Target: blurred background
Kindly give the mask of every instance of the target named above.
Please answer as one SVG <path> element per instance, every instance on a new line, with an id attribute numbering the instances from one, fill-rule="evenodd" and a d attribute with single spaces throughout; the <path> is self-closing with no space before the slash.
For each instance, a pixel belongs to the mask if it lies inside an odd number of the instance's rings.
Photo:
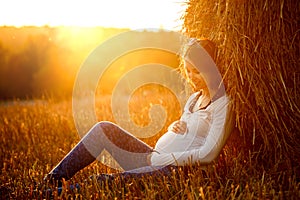
<path id="1" fill-rule="evenodd" d="M 139 29 L 138 33 L 145 35 L 145 38 L 151 38 L 151 34 L 160 34 L 162 43 L 172 46 L 172 31 L 177 31 L 181 29 L 180 13 L 184 10 L 184 4 L 172 0 L 147 2 L 134 0 L 126 1 L 98 1 L 94 0 L 82 1 L 39 1 L 35 0 L 23 1 L 12 0 L 0 3 L 0 100 L 49 97 L 60 98 L 71 97 L 74 80 L 81 65 L 91 52 L 104 41 L 122 32 Z M 136 55 L 123 59 L 107 79 L 105 83 L 108 87 L 101 92 L 110 93 L 112 82 L 114 82 L 112 74 L 117 74 L 121 70 L 139 63 L 143 63 L 144 54 Z M 150 53 L 147 59 L 158 62 L 162 60 L 170 66 L 178 66 L 178 58 L 167 55 L 157 55 Z M 127 45 L 136 39 L 133 34 L 132 39 L 119 45 Z M 119 73 L 115 78 L 121 77 Z"/>

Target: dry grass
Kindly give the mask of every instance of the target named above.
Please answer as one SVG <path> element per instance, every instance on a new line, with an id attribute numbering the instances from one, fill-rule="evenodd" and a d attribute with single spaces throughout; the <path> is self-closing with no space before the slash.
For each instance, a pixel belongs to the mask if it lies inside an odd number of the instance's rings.
<path id="1" fill-rule="evenodd" d="M 218 60 L 228 93 L 233 99 L 236 122 L 236 128 L 217 161 L 203 170 L 197 164 L 180 170 L 169 177 L 147 177 L 129 180 L 125 183 L 118 179 L 111 185 L 91 181 L 87 178 L 93 174 L 101 172 L 111 172 L 97 161 L 78 173 L 68 182 L 64 182 L 64 192 L 59 197 L 55 187 L 41 181 L 44 176 L 79 140 L 74 124 L 71 109 L 71 101 L 58 102 L 50 101 L 34 101 L 30 103 L 16 102 L 0 105 L 0 125 L 1 141 L 0 154 L 0 195 L 1 199 L 35 199 L 50 198 L 44 194 L 47 189 L 53 190 L 53 199 L 243 199 L 300 199 L 299 155 L 300 149 L 299 135 L 300 131 L 299 90 L 300 69 L 299 64 L 299 1 L 289 1 L 220 0 L 191 0 L 184 19 L 185 27 L 184 31 L 191 37 L 205 37 L 214 40 L 219 47 Z M 110 103 L 104 100 L 97 109 L 98 119 L 113 120 L 111 112 L 108 108 Z M 132 116 L 134 121 L 140 124 L 147 122 L 145 114 L 133 114 L 141 110 L 133 110 Z M 80 190 L 70 190 L 70 184 L 80 184 Z M 178 118 L 178 113 L 170 112 L 169 118 Z M 153 144 L 156 138 L 152 138 L 148 143 Z"/>
<path id="2" fill-rule="evenodd" d="M 1 158 L 0 163 L 1 170 L 0 179 L 0 199 L 50 199 L 44 194 L 47 189 L 53 190 L 53 199 L 125 199 L 296 199 L 300 197 L 299 180 L 294 169 L 284 171 L 268 172 L 263 169 L 258 159 L 258 153 L 246 153 L 238 151 L 235 147 L 226 147 L 217 162 L 202 171 L 198 165 L 175 172 L 169 177 L 161 177 L 157 178 L 148 176 L 140 179 L 130 179 L 124 184 L 118 179 L 110 186 L 88 180 L 89 176 L 99 172 L 112 172 L 97 161 L 75 175 L 69 182 L 65 182 L 62 195 L 58 196 L 56 187 L 42 182 L 44 176 L 79 140 L 74 124 L 71 111 L 71 102 L 33 101 L 29 103 L 16 102 L 0 106 Z M 99 107 L 102 119 L 111 119 L 112 117 L 105 107 Z M 71 190 L 69 186 L 77 182 L 80 186 L 80 190 Z M 136 121 L 144 123 L 143 115 L 134 115 Z M 106 98 L 101 104 L 109 106 L 109 102 Z M 176 118 L 179 114 L 174 114 L 170 117 Z M 140 110 L 132 110 L 137 113 Z"/>

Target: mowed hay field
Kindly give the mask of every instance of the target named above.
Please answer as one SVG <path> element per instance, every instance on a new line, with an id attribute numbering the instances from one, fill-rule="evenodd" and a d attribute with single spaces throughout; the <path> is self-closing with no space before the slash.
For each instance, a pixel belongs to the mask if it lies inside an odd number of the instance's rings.
<path id="1" fill-rule="evenodd" d="M 117 178 L 111 185 L 90 180 L 89 176 L 102 172 L 113 172 L 97 161 L 78 173 L 69 181 L 64 182 L 62 195 L 58 196 L 56 186 L 43 182 L 43 176 L 80 140 L 75 127 L 72 112 L 71 101 L 33 100 L 29 102 L 15 101 L 6 104 L 2 103 L 0 107 L 1 159 L 0 190 L 1 199 L 111 199 L 296 199 L 300 198 L 299 181 L 295 169 L 271 171 L 264 171 L 263 167 L 257 159 L 256 152 L 243 153 L 236 150 L 233 144 L 238 141 L 231 141 L 232 136 L 217 161 L 208 167 L 201 169 L 199 165 L 193 166 L 174 172 L 171 176 L 158 178 L 146 176 L 140 179 L 131 179 L 124 182 Z M 110 104 L 109 99 L 100 100 L 103 106 L 97 108 L 98 117 L 104 119 L 113 119 L 108 109 Z M 144 114 L 139 115 L 133 115 L 136 122 L 145 123 Z M 81 189 L 71 187 L 77 183 Z M 179 113 L 174 113 L 172 117 L 177 118 Z M 134 110 L 137 114 L 140 110 Z"/>
<path id="2" fill-rule="evenodd" d="M 182 32 L 189 37 L 208 38 L 214 41 L 218 47 L 217 65 L 223 77 L 227 93 L 232 100 L 235 119 L 235 128 L 217 160 L 209 166 L 201 166 L 201 163 L 174 171 L 171 175 L 158 177 L 144 176 L 144 178 L 123 180 L 117 177 L 112 184 L 90 180 L 89 176 L 103 172 L 114 172 L 97 161 L 76 174 L 71 180 L 63 182 L 63 191 L 59 196 L 57 186 L 43 181 L 43 177 L 51 170 L 80 139 L 76 129 L 72 112 L 72 100 L 39 100 L 0 102 L 0 131 L 1 135 L 0 168 L 0 199 L 300 199 L 300 172 L 299 168 L 300 158 L 300 114 L 299 93 L 300 71 L 299 65 L 300 45 L 299 25 L 300 17 L 300 1 L 288 0 L 271 1 L 267 0 L 258 1 L 252 0 L 190 0 L 183 18 L 184 24 Z M 158 102 L 167 108 L 168 121 L 163 129 L 155 137 L 144 139 L 152 147 L 160 135 L 164 132 L 171 121 L 179 118 L 180 113 L 169 96 L 160 100 L 162 93 L 134 99 L 128 106 L 131 112 L 131 120 L 140 125 L 147 125 L 149 121 L 148 113 L 150 105 Z M 100 96 L 96 101 L 96 113 L 99 120 L 113 121 L 110 98 Z M 89 119 L 82 115 L 84 124 Z M 149 100 L 144 104 L 145 99 Z"/>

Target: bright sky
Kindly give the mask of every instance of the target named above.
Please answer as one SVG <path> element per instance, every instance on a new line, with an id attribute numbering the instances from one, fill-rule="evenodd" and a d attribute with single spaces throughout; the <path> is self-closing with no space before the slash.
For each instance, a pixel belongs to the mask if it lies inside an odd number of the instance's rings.
<path id="1" fill-rule="evenodd" d="M 184 0 L 2 0 L 0 3 L 0 26 L 7 25 L 22 26 L 27 25 L 44 26 L 42 25 L 57 26 L 63 25 L 66 26 L 99 26 L 125 28 L 130 28 L 134 29 L 141 28 L 157 28 L 162 27 L 171 30 L 175 30 L 179 29 L 182 23 L 180 18 L 185 8 Z"/>

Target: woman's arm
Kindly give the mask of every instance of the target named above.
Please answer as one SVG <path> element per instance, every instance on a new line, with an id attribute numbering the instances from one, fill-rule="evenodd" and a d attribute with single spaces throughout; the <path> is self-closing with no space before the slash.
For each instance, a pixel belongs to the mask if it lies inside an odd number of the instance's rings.
<path id="1" fill-rule="evenodd" d="M 206 149 L 202 148 L 189 150 L 189 151 L 180 152 L 168 153 L 162 153 L 160 154 L 156 153 L 152 153 L 150 161 L 152 166 L 165 166 L 170 165 L 181 166 L 189 164 L 189 163 L 194 164 L 195 162 L 199 162 L 203 165 L 206 165 L 210 163 L 218 156 L 220 149 L 219 147 L 222 147 L 217 145 L 218 146 L 211 146 L 213 147 L 210 152 Z"/>

